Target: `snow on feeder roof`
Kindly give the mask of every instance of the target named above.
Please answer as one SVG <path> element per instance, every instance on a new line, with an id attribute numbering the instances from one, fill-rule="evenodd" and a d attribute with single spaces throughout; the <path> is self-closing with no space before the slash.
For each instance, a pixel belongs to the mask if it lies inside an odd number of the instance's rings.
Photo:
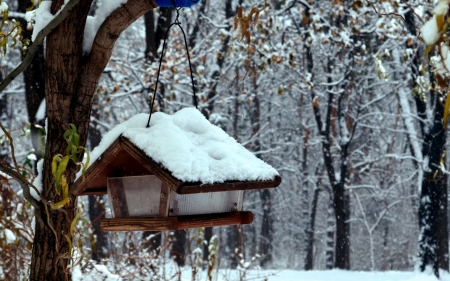
<path id="1" fill-rule="evenodd" d="M 275 169 L 257 157 L 241 145 L 217 126 L 213 125 L 197 110 L 193 108 L 185 108 L 172 115 L 168 115 L 160 112 L 154 113 L 151 120 L 150 128 L 145 128 L 148 118 L 148 114 L 139 114 L 119 125 L 105 135 L 98 147 L 91 152 L 91 164 L 85 173 L 85 181 L 78 177 L 72 192 L 76 195 L 97 194 L 106 194 L 106 178 L 113 176 L 133 176 L 153 174 L 170 182 L 170 188 L 180 194 L 234 190 L 257 189 L 275 187 L 281 183 L 281 179 Z"/>

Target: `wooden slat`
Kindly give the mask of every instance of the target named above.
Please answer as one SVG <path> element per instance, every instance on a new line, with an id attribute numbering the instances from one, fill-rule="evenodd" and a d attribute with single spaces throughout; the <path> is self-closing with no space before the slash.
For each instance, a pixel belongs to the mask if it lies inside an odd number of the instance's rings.
<path id="1" fill-rule="evenodd" d="M 123 183 L 122 178 L 110 178 L 112 179 L 108 179 L 108 196 L 109 196 L 112 203 L 111 209 L 112 208 L 113 209 L 113 213 L 115 217 L 128 217 L 129 215 L 127 203 L 127 201 L 125 197 L 125 192 Z"/>
<path id="2" fill-rule="evenodd" d="M 113 160 L 115 155 L 119 153 L 122 149 L 119 144 L 119 140 L 116 140 L 102 155 L 99 160 L 95 161 L 86 171 L 84 180 L 80 177 L 73 185 L 71 188 L 71 192 L 76 196 L 81 195 L 85 190 L 89 184 L 96 180 L 101 173 L 105 166 Z M 104 186 L 106 187 L 106 177 Z M 106 188 L 103 192 L 106 193 Z"/>
<path id="3" fill-rule="evenodd" d="M 161 192 L 160 196 L 161 196 L 160 200 L 159 213 L 160 216 L 164 217 L 168 216 L 168 209 L 169 205 L 170 195 L 171 192 L 169 187 L 163 181 L 161 188 Z"/>
<path id="4" fill-rule="evenodd" d="M 244 212 L 235 212 L 215 214 L 170 217 L 122 218 L 111 218 L 102 220 L 100 226 L 103 231 L 160 231 L 175 230 L 219 226 L 245 224 L 251 224 L 253 221 L 253 213 L 246 211 Z"/>
<path id="5" fill-rule="evenodd" d="M 177 226 L 176 230 L 206 227 L 221 226 L 232 225 L 247 224 L 251 224 L 253 221 L 253 213 L 246 211 L 242 212 L 236 212 L 213 214 L 202 215 L 182 216 L 178 216 Z"/>
<path id="6" fill-rule="evenodd" d="M 144 218 L 130 217 L 128 218 L 112 218 L 104 219 L 100 222 L 100 226 L 103 231 L 160 231 L 173 230 L 175 226 L 176 222 L 176 217 L 150 217 Z"/>
<path id="7" fill-rule="evenodd" d="M 85 174 L 85 180 L 79 179 L 72 185 L 71 189 L 74 195 L 93 195 L 91 194 L 99 195 L 107 193 L 107 177 L 139 176 L 153 174 L 147 168 L 142 166 L 138 160 L 137 160 L 121 147 L 119 140 L 116 140 L 87 170 Z"/>
<path id="8" fill-rule="evenodd" d="M 220 184 L 208 184 L 204 185 L 198 184 L 191 184 L 187 183 L 179 187 L 176 191 L 179 194 L 193 194 L 198 193 L 219 192 L 223 191 L 244 190 L 250 190 L 271 188 L 275 188 L 281 184 L 281 177 L 276 176 L 274 180 L 270 181 L 260 181 L 238 182 L 227 182 Z"/>

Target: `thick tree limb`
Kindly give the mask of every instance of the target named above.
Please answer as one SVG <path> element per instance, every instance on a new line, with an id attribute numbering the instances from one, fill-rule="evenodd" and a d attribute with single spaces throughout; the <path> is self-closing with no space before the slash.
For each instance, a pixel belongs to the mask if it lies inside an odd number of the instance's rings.
<path id="1" fill-rule="evenodd" d="M 9 74 L 5 78 L 0 84 L 0 93 L 19 75 L 28 67 L 43 41 L 46 36 L 56 27 L 70 14 L 70 10 L 76 5 L 77 5 L 80 0 L 70 0 L 64 7 L 58 15 L 45 27 L 39 32 L 35 40 L 29 48 L 27 53 L 22 62 Z"/>
<path id="2" fill-rule="evenodd" d="M 100 27 L 96 35 L 89 55 L 86 60 L 84 65 L 81 67 L 82 71 L 79 77 L 79 88 L 77 92 L 94 93 L 93 89 L 97 86 L 98 80 L 107 64 L 112 54 L 113 48 L 116 41 L 124 30 L 144 14 L 158 6 L 154 0 L 129 0 L 111 13 L 105 20 Z M 90 108 L 86 113 L 83 106 L 78 106 L 86 103 L 85 98 L 92 99 L 92 95 L 77 95 L 75 102 L 71 107 L 78 107 L 82 109 L 76 113 L 77 120 L 83 120 L 90 115 Z"/>

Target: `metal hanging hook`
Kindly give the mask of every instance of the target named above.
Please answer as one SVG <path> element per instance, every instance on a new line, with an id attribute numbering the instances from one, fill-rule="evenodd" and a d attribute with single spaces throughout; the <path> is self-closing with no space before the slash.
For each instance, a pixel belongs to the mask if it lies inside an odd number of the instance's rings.
<path id="1" fill-rule="evenodd" d="M 190 71 L 191 80 L 195 107 L 198 109 L 197 97 L 196 96 L 194 81 L 192 68 L 186 36 L 184 31 L 179 20 L 179 12 L 182 8 L 176 6 L 175 0 L 172 0 L 172 4 L 173 4 L 176 10 L 177 15 L 175 20 L 168 28 L 165 34 L 165 36 L 163 44 L 163 48 L 161 54 L 160 60 L 157 77 L 156 83 L 150 108 L 150 112 L 148 122 L 146 128 L 150 127 L 151 114 L 152 115 L 154 103 L 156 96 L 156 92 L 158 87 L 161 68 L 165 50 L 166 48 L 166 43 L 169 32 L 172 26 L 176 25 L 181 29 L 185 43 L 186 52 L 187 54 Z"/>

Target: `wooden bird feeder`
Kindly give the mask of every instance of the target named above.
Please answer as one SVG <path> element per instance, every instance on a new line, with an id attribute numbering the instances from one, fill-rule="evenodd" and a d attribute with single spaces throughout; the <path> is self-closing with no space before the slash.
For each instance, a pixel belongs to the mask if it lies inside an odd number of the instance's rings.
<path id="1" fill-rule="evenodd" d="M 250 224 L 253 220 L 253 213 L 243 211 L 243 196 L 245 190 L 271 188 L 278 186 L 281 182 L 281 178 L 276 173 L 270 180 L 230 180 L 217 183 L 205 183 L 180 180 L 173 172 L 159 161 L 150 156 L 146 148 L 142 149 L 136 143 L 140 143 L 145 136 L 131 134 L 129 130 L 120 135 L 107 147 L 85 172 L 84 181 L 81 176 L 74 184 L 72 191 L 74 195 L 108 195 L 113 218 L 106 218 L 101 221 L 101 227 L 103 231 L 159 231 L 243 224 Z M 170 153 L 163 153 L 162 157 L 170 156 Z M 154 132 L 158 132 L 158 126 L 155 126 Z M 147 130 L 151 133 L 150 129 L 141 129 L 139 131 Z M 165 139 L 162 143 L 171 143 Z M 186 160 L 180 155 L 180 161 Z M 128 136 L 135 135 L 134 140 Z M 148 138 L 156 137 L 148 134 Z M 201 150 L 200 145 L 195 147 Z"/>

